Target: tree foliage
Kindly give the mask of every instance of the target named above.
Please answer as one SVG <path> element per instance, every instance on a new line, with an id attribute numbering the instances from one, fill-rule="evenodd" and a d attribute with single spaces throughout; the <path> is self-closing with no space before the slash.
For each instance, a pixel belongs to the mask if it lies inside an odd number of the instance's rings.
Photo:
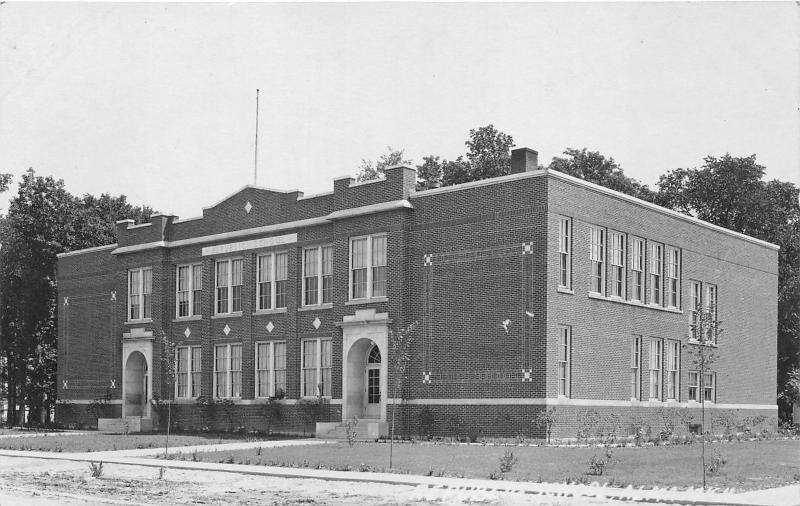
<path id="1" fill-rule="evenodd" d="M 596 184 L 648 201 L 654 201 L 654 192 L 637 180 L 626 176 L 623 170 L 611 156 L 607 158 L 599 152 L 582 149 L 566 148 L 563 153 L 566 157 L 554 157 L 547 169 L 558 171 L 589 182 Z"/>
<path id="2" fill-rule="evenodd" d="M 360 182 L 378 179 L 384 177 L 386 168 L 398 165 L 411 165 L 413 161 L 405 158 L 404 149 L 395 150 L 391 146 L 387 146 L 387 152 L 379 156 L 377 162 L 373 162 L 372 160 L 362 159 L 356 180 Z"/>
<path id="3" fill-rule="evenodd" d="M 0 219 L 0 333 L 3 337 L 1 346 L 5 364 L 1 379 L 8 382 L 9 408 L 9 422 L 15 421 L 17 406 L 28 405 L 31 419 L 37 419 L 40 411 L 49 407 L 55 400 L 57 295 L 56 274 L 57 254 L 71 250 L 107 244 L 115 242 L 114 222 L 119 219 L 134 217 L 147 220 L 152 211 L 148 208 L 130 206 L 124 197 L 109 196 L 76 198 L 67 191 L 63 181 L 41 176 L 30 169 L 22 176 L 17 193 L 11 201 L 7 215 Z"/>

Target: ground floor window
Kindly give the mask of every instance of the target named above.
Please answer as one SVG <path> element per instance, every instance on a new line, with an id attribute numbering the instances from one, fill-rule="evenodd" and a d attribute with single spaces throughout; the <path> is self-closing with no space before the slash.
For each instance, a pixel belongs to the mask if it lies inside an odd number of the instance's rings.
<path id="1" fill-rule="evenodd" d="M 284 398 L 286 389 L 286 342 L 260 342 L 255 344 L 256 366 L 256 397 L 271 397 Z"/>
<path id="2" fill-rule="evenodd" d="M 307 339 L 302 341 L 301 364 L 301 395 L 304 397 L 316 396 L 320 395 L 326 397 L 331 396 L 332 347 L 332 343 L 331 339 Z"/>
<path id="3" fill-rule="evenodd" d="M 200 395 L 201 357 L 201 346 L 183 346 L 176 348 L 175 367 L 175 394 L 176 398 L 195 398 Z"/>
<path id="4" fill-rule="evenodd" d="M 663 349 L 663 340 L 654 338 L 650 340 L 650 361 L 649 365 L 650 371 L 650 379 L 649 398 L 655 400 L 661 400 L 662 396 L 662 371 Z"/>
<path id="5" fill-rule="evenodd" d="M 241 398 L 242 364 L 242 344 L 227 344 L 214 346 L 214 398 Z"/>
<path id="6" fill-rule="evenodd" d="M 716 374 L 712 372 L 707 372 L 703 374 L 702 390 L 704 402 L 716 402 Z M 700 382 L 700 373 L 696 371 L 689 372 L 688 400 L 699 402 Z"/>
<path id="7" fill-rule="evenodd" d="M 570 362 L 571 354 L 571 328 L 563 325 L 559 330 L 558 361 L 558 396 L 570 397 L 570 386 L 571 366 Z"/>

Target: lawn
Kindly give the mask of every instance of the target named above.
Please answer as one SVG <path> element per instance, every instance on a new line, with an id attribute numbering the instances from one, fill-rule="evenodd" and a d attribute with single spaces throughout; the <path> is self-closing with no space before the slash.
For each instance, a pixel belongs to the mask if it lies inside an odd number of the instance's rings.
<path id="1" fill-rule="evenodd" d="M 672 487 L 702 486 L 701 447 L 697 445 L 625 448 L 612 449 L 616 463 L 602 476 L 585 475 L 589 469 L 589 460 L 592 456 L 605 457 L 605 448 L 508 447 L 471 445 L 438 445 L 417 443 L 394 445 L 394 472 L 426 475 L 486 478 L 499 467 L 499 460 L 506 450 L 511 450 L 518 460 L 512 471 L 505 475 L 507 480 L 556 482 L 568 480 L 583 480 L 605 482 L 621 485 Z M 800 440 L 774 440 L 757 442 L 712 443 L 706 446 L 707 462 L 711 460 L 718 451 L 727 461 L 716 475 L 709 477 L 709 487 L 748 489 L 768 488 L 800 481 Z M 244 464 L 305 467 L 360 471 L 387 471 L 389 445 L 384 443 L 357 443 L 352 449 L 344 442 L 320 446 L 301 446 L 213 452 L 178 455 L 180 459 Z"/>
<path id="2" fill-rule="evenodd" d="M 165 434 L 138 434 L 120 435 L 92 432 L 82 435 L 50 434 L 46 436 L 11 438 L 0 438 L 0 449 L 35 451 L 76 452 L 90 452 L 159 447 L 163 447 L 165 442 Z M 239 435 L 193 435 L 171 434 L 169 438 L 170 447 L 214 444 L 253 440 Z M 258 440 L 275 439 L 260 436 Z"/>

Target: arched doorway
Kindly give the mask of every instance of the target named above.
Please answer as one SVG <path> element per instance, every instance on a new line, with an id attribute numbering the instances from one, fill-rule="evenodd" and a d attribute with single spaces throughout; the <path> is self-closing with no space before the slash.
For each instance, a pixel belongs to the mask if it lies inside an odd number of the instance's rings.
<path id="1" fill-rule="evenodd" d="M 373 419 L 379 419 L 381 415 L 381 401 L 382 397 L 380 376 L 381 378 L 381 354 L 377 345 L 373 343 L 367 354 L 366 360 L 365 371 L 366 376 L 365 379 L 365 399 L 364 418 Z"/>
<path id="2" fill-rule="evenodd" d="M 125 366 L 125 380 L 124 408 L 123 412 L 124 416 L 147 416 L 149 396 L 148 365 L 145 357 L 140 351 L 133 351 L 128 357 Z"/>

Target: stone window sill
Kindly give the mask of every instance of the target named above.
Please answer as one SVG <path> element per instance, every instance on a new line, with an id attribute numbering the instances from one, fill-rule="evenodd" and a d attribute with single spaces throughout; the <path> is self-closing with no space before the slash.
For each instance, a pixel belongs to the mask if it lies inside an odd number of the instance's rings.
<path id="1" fill-rule="evenodd" d="M 333 303 L 324 303 L 324 304 L 304 306 L 299 308 L 297 312 L 304 312 L 322 310 L 333 309 Z"/>
<path id="2" fill-rule="evenodd" d="M 362 299 L 355 299 L 345 302 L 345 306 L 365 304 L 378 303 L 388 302 L 388 297 L 372 297 L 374 298 Z"/>
<path id="3" fill-rule="evenodd" d="M 557 292 L 567 294 L 573 295 L 576 293 L 572 290 L 564 287 L 559 286 L 558 288 L 557 286 Z"/>
<path id="4" fill-rule="evenodd" d="M 129 320 L 124 323 L 126 325 L 140 325 L 145 324 L 152 323 L 152 319 L 150 318 L 146 318 L 148 319 L 133 320 Z"/>
<path id="5" fill-rule="evenodd" d="M 266 309 L 254 311 L 253 315 L 261 315 L 276 314 L 280 314 L 287 313 L 287 308 L 283 307 L 285 308 Z"/>
<path id="6" fill-rule="evenodd" d="M 234 318 L 238 318 L 242 316 L 242 312 L 235 312 L 237 313 L 223 314 L 219 314 L 211 316 L 211 320 L 219 319 Z"/>
<path id="7" fill-rule="evenodd" d="M 649 309 L 677 314 L 683 314 L 683 311 L 678 309 L 649 304 L 645 304 L 635 301 L 629 301 L 616 297 L 609 297 L 593 292 L 589 292 L 587 296 L 591 299 L 602 300 L 615 303 L 622 304 Z"/>
<path id="8" fill-rule="evenodd" d="M 202 320 L 202 315 L 194 315 L 190 316 L 184 317 L 179 317 L 172 319 L 173 323 L 185 322 L 190 321 L 197 321 Z"/>

